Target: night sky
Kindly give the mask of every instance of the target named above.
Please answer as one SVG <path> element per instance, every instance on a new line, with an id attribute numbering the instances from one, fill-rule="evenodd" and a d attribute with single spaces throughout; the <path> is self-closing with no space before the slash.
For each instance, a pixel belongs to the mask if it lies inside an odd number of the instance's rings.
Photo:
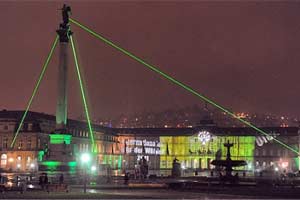
<path id="1" fill-rule="evenodd" d="M 238 1 L 209 3 L 202 1 L 183 2 L 179 1 L 143 1 L 78 1 L 68 2 L 72 9 L 72 17 L 140 57 L 187 84 L 208 97 L 235 111 L 270 113 L 300 117 L 300 2 L 256 2 L 242 3 Z M 193 105 L 204 105 L 201 101 L 182 89 L 164 80 L 144 67 L 94 38 L 73 24 L 72 28 L 78 49 L 80 62 L 83 70 L 88 91 L 88 100 L 92 116 L 104 118 L 144 111 L 156 111 Z M 56 33 L 55 32 L 61 20 L 61 14 L 58 9 L 62 7 L 62 2 L 44 2 L 40 1 L 10 2 L 0 1 L 0 28 L 1 81 L 0 87 L 1 109 L 18 110 L 25 109 L 28 100 Z M 58 48 L 55 53 L 31 110 L 55 114 L 57 81 Z M 69 114 L 73 119 L 83 114 L 78 83 L 75 76 L 74 65 L 71 60 L 69 68 Z"/>

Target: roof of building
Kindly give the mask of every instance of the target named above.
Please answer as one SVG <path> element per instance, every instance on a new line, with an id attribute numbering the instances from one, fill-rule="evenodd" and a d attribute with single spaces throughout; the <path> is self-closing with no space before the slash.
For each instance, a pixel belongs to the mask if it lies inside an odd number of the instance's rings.
<path id="1" fill-rule="evenodd" d="M 35 122 L 50 121 L 54 123 L 55 123 L 56 119 L 55 115 L 51 115 L 43 113 L 28 111 L 28 112 L 25 119 L 25 123 L 31 122 Z M 11 111 L 3 110 L 1 111 L 0 112 L 0 119 L 3 120 L 11 120 L 20 121 L 24 113 L 24 111 L 17 110 L 15 111 Z M 69 128 L 73 128 L 77 127 L 78 128 L 87 129 L 87 123 L 83 121 L 68 119 L 67 122 L 67 127 Z M 96 124 L 92 124 L 94 130 L 108 133 L 112 133 L 112 131 L 110 128 L 102 126 Z"/>
<path id="2" fill-rule="evenodd" d="M 198 126 L 191 128 L 112 128 L 101 126 L 96 124 L 92 124 L 95 131 L 103 132 L 111 134 L 124 135 L 147 136 L 151 136 L 155 137 L 162 136 L 188 136 L 193 135 L 197 133 L 202 130 L 208 131 L 212 134 L 218 136 L 258 136 L 263 135 L 252 128 L 248 127 L 219 127 L 215 124 L 201 124 Z M 259 127 L 264 131 L 269 134 L 278 134 L 282 136 L 294 136 L 298 135 L 299 129 L 298 127 Z M 25 122 L 41 122 L 46 120 L 51 121 L 55 123 L 55 116 L 43 113 L 29 111 L 26 117 Z M 25 111 L 12 111 L 2 110 L 0 113 L 0 120 L 13 120 L 20 121 Z M 87 123 L 83 121 L 68 119 L 67 124 L 68 128 L 78 128 L 87 129 Z"/>
<path id="3" fill-rule="evenodd" d="M 261 136 L 262 134 L 252 128 L 248 127 L 227 127 L 207 126 L 199 126 L 192 128 L 125 128 L 113 129 L 117 134 L 122 135 L 148 136 L 190 136 L 195 134 L 202 130 L 208 131 L 212 134 L 218 136 Z M 297 136 L 299 128 L 297 127 L 261 127 L 260 129 L 271 135 L 276 134 L 274 135 L 289 136 Z"/>

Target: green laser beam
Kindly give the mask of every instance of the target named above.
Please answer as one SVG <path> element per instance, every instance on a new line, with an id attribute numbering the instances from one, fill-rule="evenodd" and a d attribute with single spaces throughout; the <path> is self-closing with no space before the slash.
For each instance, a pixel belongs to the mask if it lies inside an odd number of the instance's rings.
<path id="1" fill-rule="evenodd" d="M 131 58 L 147 67 L 149 69 L 157 73 L 164 78 L 179 86 L 208 103 L 226 113 L 232 117 L 238 120 L 244 124 L 252 128 L 258 132 L 263 135 L 272 137 L 271 135 L 247 121 L 241 118 L 240 118 L 232 112 L 218 104 L 212 100 L 201 94 L 196 91 L 189 86 L 179 81 L 160 70 L 159 68 L 153 65 L 149 64 L 145 61 L 136 56 L 128 51 L 118 46 L 108 39 L 100 35 L 89 28 L 83 25 L 77 21 L 70 18 L 70 21 L 74 24 L 86 31 L 98 39 L 116 49 Z M 281 141 L 273 137 L 273 140 L 280 144 L 281 145 L 299 155 L 300 155 L 298 151 Z"/>
<path id="2" fill-rule="evenodd" d="M 77 76 L 79 81 L 81 94 L 85 112 L 87 121 L 88 122 L 88 126 L 90 134 L 92 146 L 91 149 L 93 153 L 94 151 L 94 137 L 92 128 L 89 113 L 89 111 L 86 100 L 85 93 L 81 76 L 81 74 L 79 66 L 76 52 L 75 47 L 72 36 L 70 36 L 70 38 L 74 60 L 76 68 Z"/>
<path id="3" fill-rule="evenodd" d="M 29 100 L 28 104 L 24 113 L 21 119 L 21 121 L 17 129 L 11 144 L 11 148 L 13 148 L 14 145 L 17 137 L 20 131 L 27 114 L 32 103 L 33 99 L 34 98 L 42 80 L 46 71 L 48 65 L 53 54 L 55 48 L 57 44 L 59 38 L 57 35 L 54 41 L 50 51 L 44 64 L 41 72 L 40 73 L 39 77 L 32 94 Z"/>

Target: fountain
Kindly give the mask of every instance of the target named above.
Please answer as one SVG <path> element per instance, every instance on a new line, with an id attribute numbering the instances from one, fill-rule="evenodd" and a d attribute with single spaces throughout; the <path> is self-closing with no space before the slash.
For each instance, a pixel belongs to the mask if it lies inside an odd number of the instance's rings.
<path id="1" fill-rule="evenodd" d="M 229 143 L 229 139 L 224 145 L 227 149 L 227 153 L 226 160 L 214 160 L 210 163 L 213 165 L 217 167 L 225 167 L 226 174 L 224 175 L 223 176 L 220 172 L 220 179 L 224 181 L 236 182 L 238 180 L 238 176 L 233 176 L 232 173 L 233 170 L 232 167 L 246 166 L 247 165 L 246 161 L 242 160 L 232 160 L 231 158 L 230 149 L 233 145 L 233 143 Z"/>

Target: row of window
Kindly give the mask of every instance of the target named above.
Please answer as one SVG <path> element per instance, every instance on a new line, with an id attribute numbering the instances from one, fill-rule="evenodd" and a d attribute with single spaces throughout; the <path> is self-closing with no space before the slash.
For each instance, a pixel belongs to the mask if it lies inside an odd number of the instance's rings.
<path id="1" fill-rule="evenodd" d="M 15 148 L 19 149 L 20 150 L 31 149 L 33 148 L 32 144 L 32 140 L 29 136 L 28 138 L 24 139 L 17 140 L 17 142 L 15 146 Z M 8 138 L 6 137 L 1 138 L 0 136 L 0 148 L 4 149 L 8 149 L 10 144 L 9 143 Z"/>
<path id="2" fill-rule="evenodd" d="M 100 153 L 105 153 L 114 154 L 116 150 L 117 152 L 119 149 L 120 148 L 114 149 L 114 147 L 112 146 L 108 146 L 101 144 L 96 144 L 97 151 Z M 79 145 L 78 143 L 78 148 L 79 152 L 86 152 L 90 150 L 89 148 L 89 144 L 84 143 L 80 143 Z"/>
<path id="3" fill-rule="evenodd" d="M 20 163 L 22 162 L 22 156 L 20 156 L 20 155 L 15 158 L 17 159 L 15 159 L 12 157 L 8 158 L 7 154 L 1 154 L 0 161 L 0 166 L 3 167 L 7 167 L 5 166 L 9 163 L 15 163 L 13 162 Z M 29 163 L 32 161 L 32 158 L 29 156 L 26 157 L 26 162 Z"/>
<path id="4" fill-rule="evenodd" d="M 255 156 L 277 156 L 279 157 L 284 156 L 288 156 L 290 150 L 286 149 L 279 149 L 281 148 L 275 149 L 268 149 L 263 148 L 259 149 L 256 149 L 255 152 Z"/>
<path id="5" fill-rule="evenodd" d="M 84 131 L 75 129 L 71 129 L 73 130 L 70 130 L 71 134 L 75 137 L 84 137 L 88 138 L 89 136 L 89 132 L 88 131 Z"/>
<path id="6" fill-rule="evenodd" d="M 87 131 L 79 130 L 75 129 L 71 129 L 69 130 L 71 134 L 75 137 L 83 137 L 88 138 L 89 136 L 89 132 Z M 100 135 L 96 134 L 95 137 L 95 139 L 106 141 L 117 141 L 116 137 L 115 137 L 111 135 Z"/>
<path id="7" fill-rule="evenodd" d="M 0 130 L 9 131 L 14 131 L 16 129 L 16 125 L 12 124 L 3 124 L 5 125 L 0 125 Z M 33 130 L 34 124 L 32 123 L 24 123 L 21 128 L 20 130 L 23 131 L 31 131 Z"/>
<path id="8" fill-rule="evenodd" d="M 89 150 L 89 145 L 88 144 L 80 143 L 78 149 L 79 147 L 79 152 L 88 152 Z"/>

